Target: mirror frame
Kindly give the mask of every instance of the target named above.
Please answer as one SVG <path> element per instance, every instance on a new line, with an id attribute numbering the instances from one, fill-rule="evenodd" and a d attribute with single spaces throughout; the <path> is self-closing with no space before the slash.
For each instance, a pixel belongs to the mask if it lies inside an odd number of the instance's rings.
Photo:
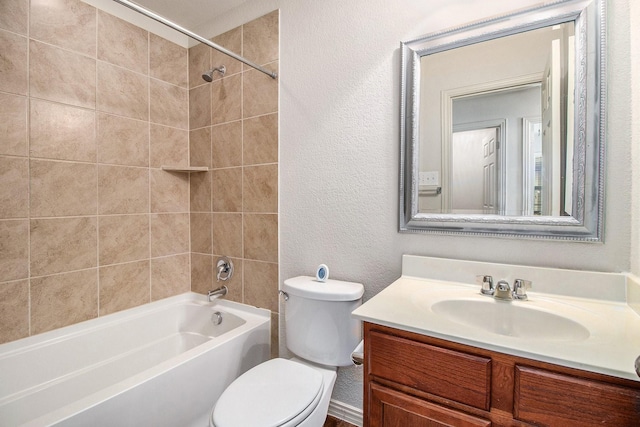
<path id="1" fill-rule="evenodd" d="M 606 79 L 605 0 L 562 0 L 550 3 L 431 34 L 401 44 L 401 94 L 400 195 L 399 232 L 474 235 L 517 238 L 552 239 L 600 243 L 603 239 L 604 207 L 604 178 Z M 442 214 L 419 213 L 418 209 L 419 169 L 419 132 L 421 57 L 432 54 L 493 39 L 566 22 L 574 22 L 576 39 L 574 147 L 574 186 L 578 187 L 573 199 L 573 216 L 518 216 Z"/>

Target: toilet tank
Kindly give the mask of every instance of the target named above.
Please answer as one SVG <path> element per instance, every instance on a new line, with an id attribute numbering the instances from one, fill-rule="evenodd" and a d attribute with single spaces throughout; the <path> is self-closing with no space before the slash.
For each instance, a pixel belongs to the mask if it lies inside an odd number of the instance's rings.
<path id="1" fill-rule="evenodd" d="M 361 322 L 351 317 L 351 312 L 361 305 L 364 288 L 362 284 L 329 279 L 325 282 L 319 282 L 314 277 L 300 276 L 285 280 L 282 289 L 288 297 L 285 302 L 285 329 L 287 348 L 299 357 L 315 363 L 330 366 L 345 366 L 352 365 L 351 354 L 361 339 Z"/>

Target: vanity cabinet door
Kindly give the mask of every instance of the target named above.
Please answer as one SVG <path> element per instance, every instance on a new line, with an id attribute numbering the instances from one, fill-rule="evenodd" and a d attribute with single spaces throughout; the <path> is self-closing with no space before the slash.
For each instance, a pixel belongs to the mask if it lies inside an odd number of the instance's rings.
<path id="1" fill-rule="evenodd" d="M 530 367 L 516 365 L 515 380 L 514 418 L 539 425 L 558 426 L 580 425 L 585 427 L 594 426 L 636 427 L 640 425 L 640 390 L 572 376 Z"/>
<path id="2" fill-rule="evenodd" d="M 487 427 L 492 425 L 491 421 L 477 417 L 438 405 L 404 393 L 373 383 L 369 383 L 369 420 L 365 425 L 372 427 L 437 427 L 441 426 L 462 427 Z"/>
<path id="3" fill-rule="evenodd" d="M 369 375 L 394 382 L 417 390 L 465 404 L 486 411 L 490 410 L 491 364 L 491 359 L 457 351 L 447 349 L 412 340 L 375 331 L 370 331 L 365 340 L 365 352 L 368 356 L 367 370 Z"/>

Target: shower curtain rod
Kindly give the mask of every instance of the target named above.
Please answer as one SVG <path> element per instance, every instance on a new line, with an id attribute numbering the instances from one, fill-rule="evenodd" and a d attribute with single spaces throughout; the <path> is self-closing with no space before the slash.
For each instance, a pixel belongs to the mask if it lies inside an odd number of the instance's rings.
<path id="1" fill-rule="evenodd" d="M 277 74 L 262 67 L 230 51 L 225 48 L 214 43 L 184 28 L 161 16 L 145 8 L 127 0 L 112 0 L 148 17 L 169 27 L 183 34 L 241 62 L 275 79 L 277 78 Z"/>

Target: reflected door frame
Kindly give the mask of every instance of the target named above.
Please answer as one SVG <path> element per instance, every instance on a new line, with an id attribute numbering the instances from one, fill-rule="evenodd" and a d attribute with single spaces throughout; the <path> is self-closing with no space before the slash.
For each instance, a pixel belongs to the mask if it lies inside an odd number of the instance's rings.
<path id="1" fill-rule="evenodd" d="M 522 211 L 524 216 L 534 216 L 535 196 L 536 171 L 535 168 L 535 137 L 533 134 L 537 131 L 539 134 L 537 143 L 541 145 L 541 136 L 542 117 L 528 117 L 522 118 L 523 146 L 523 202 Z"/>

